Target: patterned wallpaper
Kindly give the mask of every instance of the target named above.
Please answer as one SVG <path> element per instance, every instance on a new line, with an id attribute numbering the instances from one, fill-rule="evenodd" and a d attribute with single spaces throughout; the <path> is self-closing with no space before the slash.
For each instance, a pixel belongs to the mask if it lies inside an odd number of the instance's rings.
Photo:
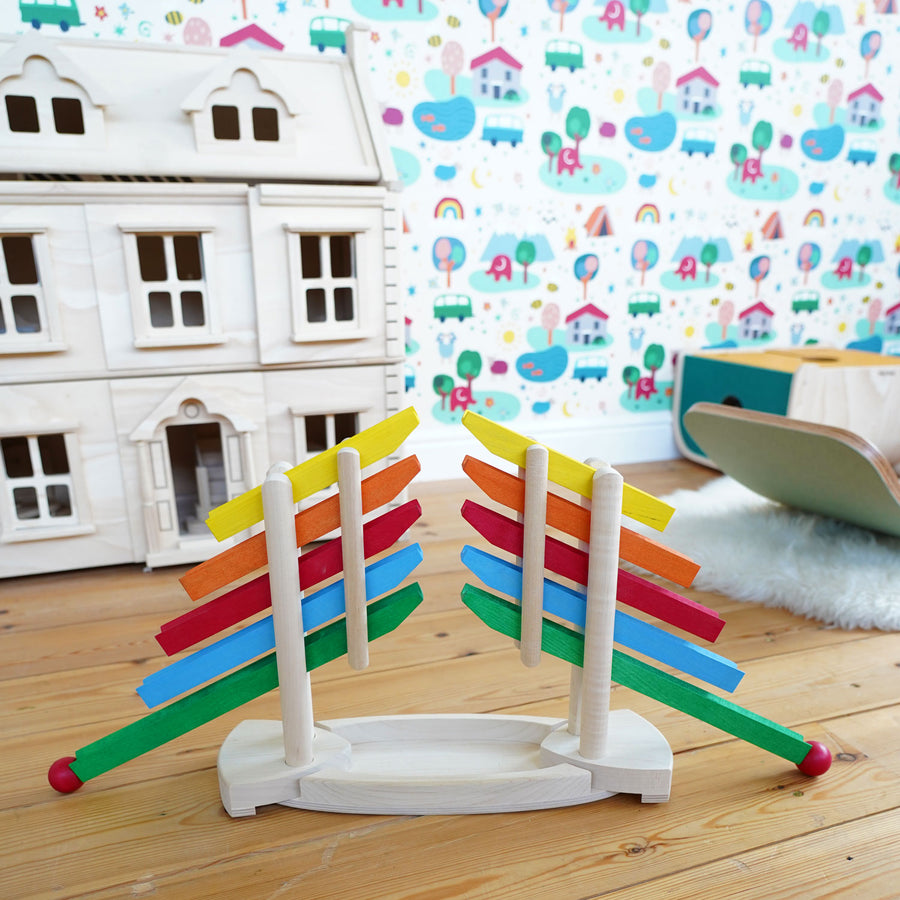
<path id="1" fill-rule="evenodd" d="M 77 0 L 82 24 L 69 30 L 76 37 L 216 45 L 251 24 L 256 38 L 292 52 L 341 53 L 340 19 L 368 25 L 373 84 L 404 190 L 404 264 L 407 307 L 407 392 L 428 430 L 439 431 L 469 408 L 528 433 L 546 422 L 581 418 L 627 424 L 639 416 L 670 416 L 674 353 L 711 346 L 787 346 L 816 342 L 900 354 L 900 215 L 900 80 L 891 62 L 900 40 L 896 0 L 841 3 L 675 0 L 184 0 L 85 3 Z M 4 31 L 29 29 L 10 4 L 0 14 Z"/>

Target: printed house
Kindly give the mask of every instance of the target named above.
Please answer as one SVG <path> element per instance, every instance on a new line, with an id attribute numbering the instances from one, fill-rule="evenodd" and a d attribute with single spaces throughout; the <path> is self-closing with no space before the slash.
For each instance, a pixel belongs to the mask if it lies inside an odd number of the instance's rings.
<path id="1" fill-rule="evenodd" d="M 885 317 L 885 334 L 888 336 L 900 336 L 900 302 L 886 310 Z"/>
<path id="2" fill-rule="evenodd" d="M 762 302 L 758 302 L 739 314 L 739 331 L 741 339 L 754 339 L 767 336 L 771 331 L 772 319 L 775 313 Z"/>
<path id="3" fill-rule="evenodd" d="M 0 546 L 0 577 L 131 561 L 154 566 L 197 561 L 220 549 L 203 524 L 209 509 L 261 482 L 269 461 L 297 463 L 400 409 L 403 398 L 403 317 L 399 304 L 396 249 L 400 225 L 391 158 L 365 78 L 364 41 L 351 29 L 346 55 L 305 57 L 247 49 L 192 48 L 50 39 L 36 33 L 0 39 Z"/>
<path id="4" fill-rule="evenodd" d="M 876 127 L 880 120 L 881 107 L 884 97 L 869 83 L 848 95 L 848 120 L 850 125 L 861 127 Z"/>
<path id="5" fill-rule="evenodd" d="M 714 112 L 716 104 L 717 89 L 720 83 L 703 67 L 699 67 L 678 78 L 676 82 L 678 108 L 683 112 L 694 114 L 710 114 Z"/>
<path id="6" fill-rule="evenodd" d="M 607 335 L 607 329 L 608 315 L 592 304 L 587 304 L 566 317 L 567 343 L 574 345 L 586 345 L 605 342 Z"/>
<path id="7" fill-rule="evenodd" d="M 493 99 L 514 99 L 519 95 L 522 64 L 499 46 L 477 57 L 471 61 L 473 97 L 485 97 Z"/>

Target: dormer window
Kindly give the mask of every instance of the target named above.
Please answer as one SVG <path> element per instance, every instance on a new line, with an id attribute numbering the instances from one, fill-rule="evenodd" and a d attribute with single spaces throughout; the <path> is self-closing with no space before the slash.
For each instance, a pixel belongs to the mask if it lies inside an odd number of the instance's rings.
<path id="1" fill-rule="evenodd" d="M 192 117 L 198 149 L 207 152 L 243 154 L 261 152 L 280 155 L 290 152 L 295 140 L 295 131 L 292 120 L 300 111 L 286 86 L 276 81 L 264 66 L 249 68 L 249 62 L 228 60 L 211 73 L 191 92 L 182 105 L 182 109 Z"/>
<path id="2" fill-rule="evenodd" d="M 5 99 L 9 129 L 13 132 L 36 133 L 40 131 L 37 107 L 34 97 L 18 95 L 8 95 Z"/>
<path id="3" fill-rule="evenodd" d="M 239 114 L 237 106 L 214 105 L 212 109 L 213 135 L 216 140 L 240 140 Z"/>
<path id="4" fill-rule="evenodd" d="M 19 145 L 30 147 L 59 140 L 61 146 L 74 145 L 84 148 L 100 145 L 104 138 L 103 107 L 105 100 L 102 91 L 94 85 L 91 77 L 72 64 L 58 49 L 46 47 L 37 53 L 26 56 L 0 84 L 2 103 L 0 107 L 0 134 L 5 132 L 8 138 L 18 138 Z"/>
<path id="5" fill-rule="evenodd" d="M 276 109 L 268 107 L 254 107 L 252 110 L 252 118 L 254 139 L 258 141 L 279 141 L 279 134 L 278 113 Z"/>
<path id="6" fill-rule="evenodd" d="M 213 105 L 211 109 L 213 129 L 213 135 L 216 140 L 229 141 L 237 141 L 242 138 L 240 109 L 236 106 L 222 105 Z M 255 141 L 279 141 L 279 135 L 278 110 L 271 107 L 253 107 L 250 112 L 250 124 L 252 128 L 252 136 Z"/>
<path id="7" fill-rule="evenodd" d="M 55 129 L 58 134 L 85 134 L 84 120 L 81 101 L 76 98 L 56 97 L 51 100 Z"/>

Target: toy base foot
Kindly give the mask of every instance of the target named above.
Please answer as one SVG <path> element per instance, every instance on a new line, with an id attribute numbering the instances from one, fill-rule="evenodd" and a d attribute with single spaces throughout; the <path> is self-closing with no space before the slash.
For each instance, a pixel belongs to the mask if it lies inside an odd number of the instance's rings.
<path id="1" fill-rule="evenodd" d="M 601 760 L 583 760 L 577 753 L 578 738 L 567 734 L 564 720 L 522 716 L 478 715 L 438 715 L 370 717 L 317 722 L 313 764 L 301 770 L 284 765 L 281 722 L 244 722 L 228 737 L 219 754 L 219 777 L 223 803 L 230 815 L 252 815 L 259 806 L 275 802 L 303 809 L 337 812 L 380 814 L 463 814 L 521 811 L 593 802 L 621 792 L 639 793 L 646 803 L 668 799 L 673 757 L 666 741 L 654 727 L 631 711 L 616 711 L 610 714 L 609 753 Z"/>

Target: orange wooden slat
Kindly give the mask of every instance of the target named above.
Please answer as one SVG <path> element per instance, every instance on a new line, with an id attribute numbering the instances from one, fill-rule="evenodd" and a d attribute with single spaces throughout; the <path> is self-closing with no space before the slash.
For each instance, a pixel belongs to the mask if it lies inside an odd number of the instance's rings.
<path id="1" fill-rule="evenodd" d="M 180 578 L 180 582 L 191 599 L 197 600 L 265 565 L 267 561 L 264 531 L 260 532 L 192 568 Z M 364 479 L 361 484 L 364 514 L 394 499 L 412 480 L 421 468 L 416 456 L 412 455 Z M 334 495 L 297 514 L 295 520 L 297 546 L 300 547 L 323 536 L 340 525 L 338 496 Z"/>
<path id="2" fill-rule="evenodd" d="M 643 536 L 623 526 L 620 532 L 620 558 L 686 587 L 692 583 L 700 567 L 691 559 L 651 538 Z M 492 499 L 518 512 L 524 512 L 524 480 L 473 457 L 465 456 L 462 468 L 472 481 Z M 590 533 L 590 509 L 549 492 L 547 503 L 547 524 L 581 541 L 588 542 Z"/>

